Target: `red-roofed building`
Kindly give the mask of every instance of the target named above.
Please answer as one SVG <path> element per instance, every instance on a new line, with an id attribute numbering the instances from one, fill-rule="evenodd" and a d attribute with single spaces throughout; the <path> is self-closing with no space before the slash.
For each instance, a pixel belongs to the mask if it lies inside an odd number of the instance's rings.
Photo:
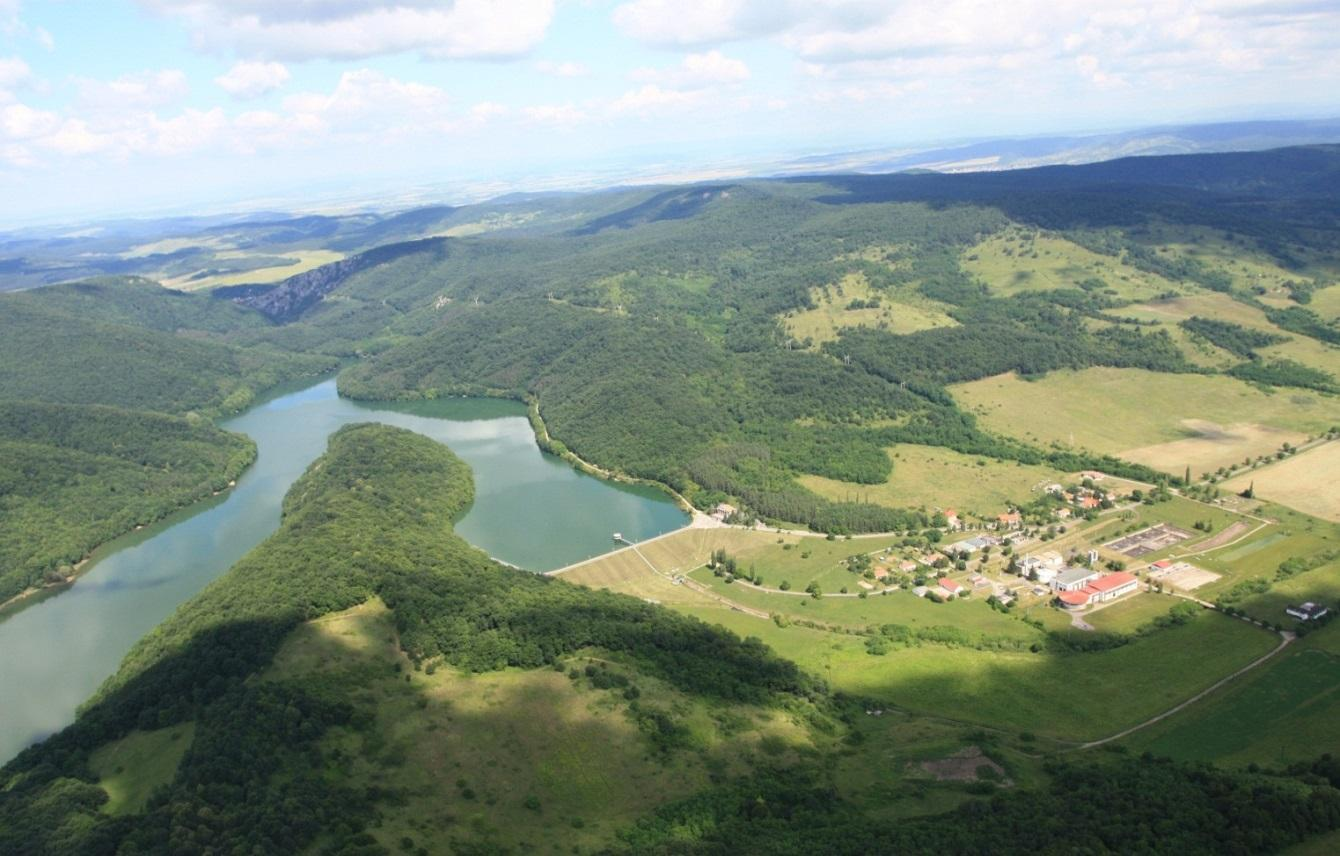
<path id="1" fill-rule="evenodd" d="M 954 580 L 946 577 L 939 580 L 938 584 L 941 589 L 952 595 L 956 595 L 963 590 L 963 586 Z"/>
<path id="2" fill-rule="evenodd" d="M 998 524 L 1007 528 L 1017 528 L 1021 525 L 1022 519 L 1021 514 L 1015 510 L 1010 512 L 999 514 L 997 517 Z"/>
<path id="3" fill-rule="evenodd" d="M 1079 499 L 1079 506 L 1084 509 L 1095 509 L 1100 507 L 1101 502 L 1097 497 L 1091 496 L 1085 496 Z"/>
<path id="4" fill-rule="evenodd" d="M 1138 589 L 1139 581 L 1135 576 L 1125 572 L 1116 572 L 1091 581 L 1082 589 L 1058 592 L 1057 598 L 1065 609 L 1079 610 L 1091 604 L 1115 599 Z"/>
<path id="5" fill-rule="evenodd" d="M 1173 564 L 1172 560 L 1168 559 L 1165 559 L 1154 562 L 1151 566 L 1157 569 L 1162 570 L 1170 568 Z"/>
<path id="6" fill-rule="evenodd" d="M 1085 591 L 1063 591 L 1056 596 L 1064 608 L 1077 610 L 1081 609 L 1088 605 L 1090 601 L 1090 595 Z"/>

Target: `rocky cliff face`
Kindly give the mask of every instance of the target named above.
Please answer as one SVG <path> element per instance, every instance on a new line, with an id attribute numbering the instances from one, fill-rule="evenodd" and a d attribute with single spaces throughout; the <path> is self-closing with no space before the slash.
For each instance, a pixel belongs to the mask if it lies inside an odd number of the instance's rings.
<path id="1" fill-rule="evenodd" d="M 279 323 L 289 323 L 297 319 L 356 273 L 415 253 L 445 250 L 447 238 L 431 238 L 384 246 L 292 276 L 280 282 L 278 286 L 260 293 L 235 298 L 237 303 L 254 308 Z"/>

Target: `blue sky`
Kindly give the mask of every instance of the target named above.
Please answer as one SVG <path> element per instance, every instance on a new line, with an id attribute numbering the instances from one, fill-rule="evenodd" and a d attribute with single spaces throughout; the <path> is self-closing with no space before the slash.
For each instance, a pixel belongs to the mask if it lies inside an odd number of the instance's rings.
<path id="1" fill-rule="evenodd" d="M 710 173 L 754 158 L 988 136 L 1113 129 L 1151 124 L 1340 114 L 1340 0 L 993 0 L 948 0 L 936 3 L 875 0 L 99 0 L 0 0 L 0 219 L 99 216 L 120 212 L 294 203 L 432 187 L 474 190 L 598 181 L 601 175 Z"/>

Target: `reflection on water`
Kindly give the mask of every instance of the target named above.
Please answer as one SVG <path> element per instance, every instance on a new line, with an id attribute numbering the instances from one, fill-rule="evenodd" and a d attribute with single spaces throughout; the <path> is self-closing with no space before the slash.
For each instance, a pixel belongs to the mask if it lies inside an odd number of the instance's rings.
<path id="1" fill-rule="evenodd" d="M 649 488 L 615 485 L 581 473 L 537 448 L 523 405 L 513 402 L 476 399 L 369 405 L 339 399 L 333 379 L 265 402 L 223 426 L 250 435 L 258 444 L 258 460 L 233 489 L 168 520 L 123 537 L 99 550 L 91 567 L 74 585 L 0 621 L 0 760 L 71 722 L 76 709 L 116 667 L 131 645 L 278 527 L 281 501 L 289 486 L 326 447 L 326 438 L 344 423 L 381 422 L 407 428 L 446 443 L 473 468 L 477 500 L 455 527 L 460 535 L 499 559 L 537 572 L 557 568 L 611 549 L 610 534 L 617 530 L 639 540 L 682 526 L 686 517 L 662 493 Z"/>

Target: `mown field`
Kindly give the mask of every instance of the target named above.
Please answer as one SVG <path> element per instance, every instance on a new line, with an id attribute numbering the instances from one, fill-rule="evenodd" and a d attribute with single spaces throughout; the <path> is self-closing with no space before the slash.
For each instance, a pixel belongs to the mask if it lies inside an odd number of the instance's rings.
<path id="1" fill-rule="evenodd" d="M 988 429 L 1043 445 L 1057 444 L 1118 455 L 1178 475 L 1189 465 L 1196 474 L 1277 450 L 1283 442 L 1297 443 L 1332 427 L 1340 418 L 1340 400 L 1304 390 L 1263 391 L 1235 378 L 1186 374 L 1163 374 L 1134 369 L 1091 368 L 1080 371 L 1057 371 L 1037 380 L 1022 380 L 1013 373 L 951 387 L 960 404 L 975 414 Z"/>
<path id="2" fill-rule="evenodd" d="M 1003 512 L 1010 502 L 1023 503 L 1036 496 L 1036 490 L 1042 485 L 1065 480 L 1066 474 L 1050 468 L 963 454 L 946 448 L 900 444 L 888 449 L 893 467 L 889 480 L 880 485 L 862 485 L 816 476 L 803 476 L 799 479 L 802 485 L 830 499 L 841 500 L 852 497 L 893 507 L 924 507 L 930 510 L 953 508 L 960 513 L 988 517 Z"/>
<path id="3" fill-rule="evenodd" d="M 1225 489 L 1238 492 L 1252 486 L 1256 496 L 1274 501 L 1307 514 L 1335 522 L 1340 522 L 1340 443 L 1328 442 L 1307 451 L 1242 475 L 1223 484 Z"/>

